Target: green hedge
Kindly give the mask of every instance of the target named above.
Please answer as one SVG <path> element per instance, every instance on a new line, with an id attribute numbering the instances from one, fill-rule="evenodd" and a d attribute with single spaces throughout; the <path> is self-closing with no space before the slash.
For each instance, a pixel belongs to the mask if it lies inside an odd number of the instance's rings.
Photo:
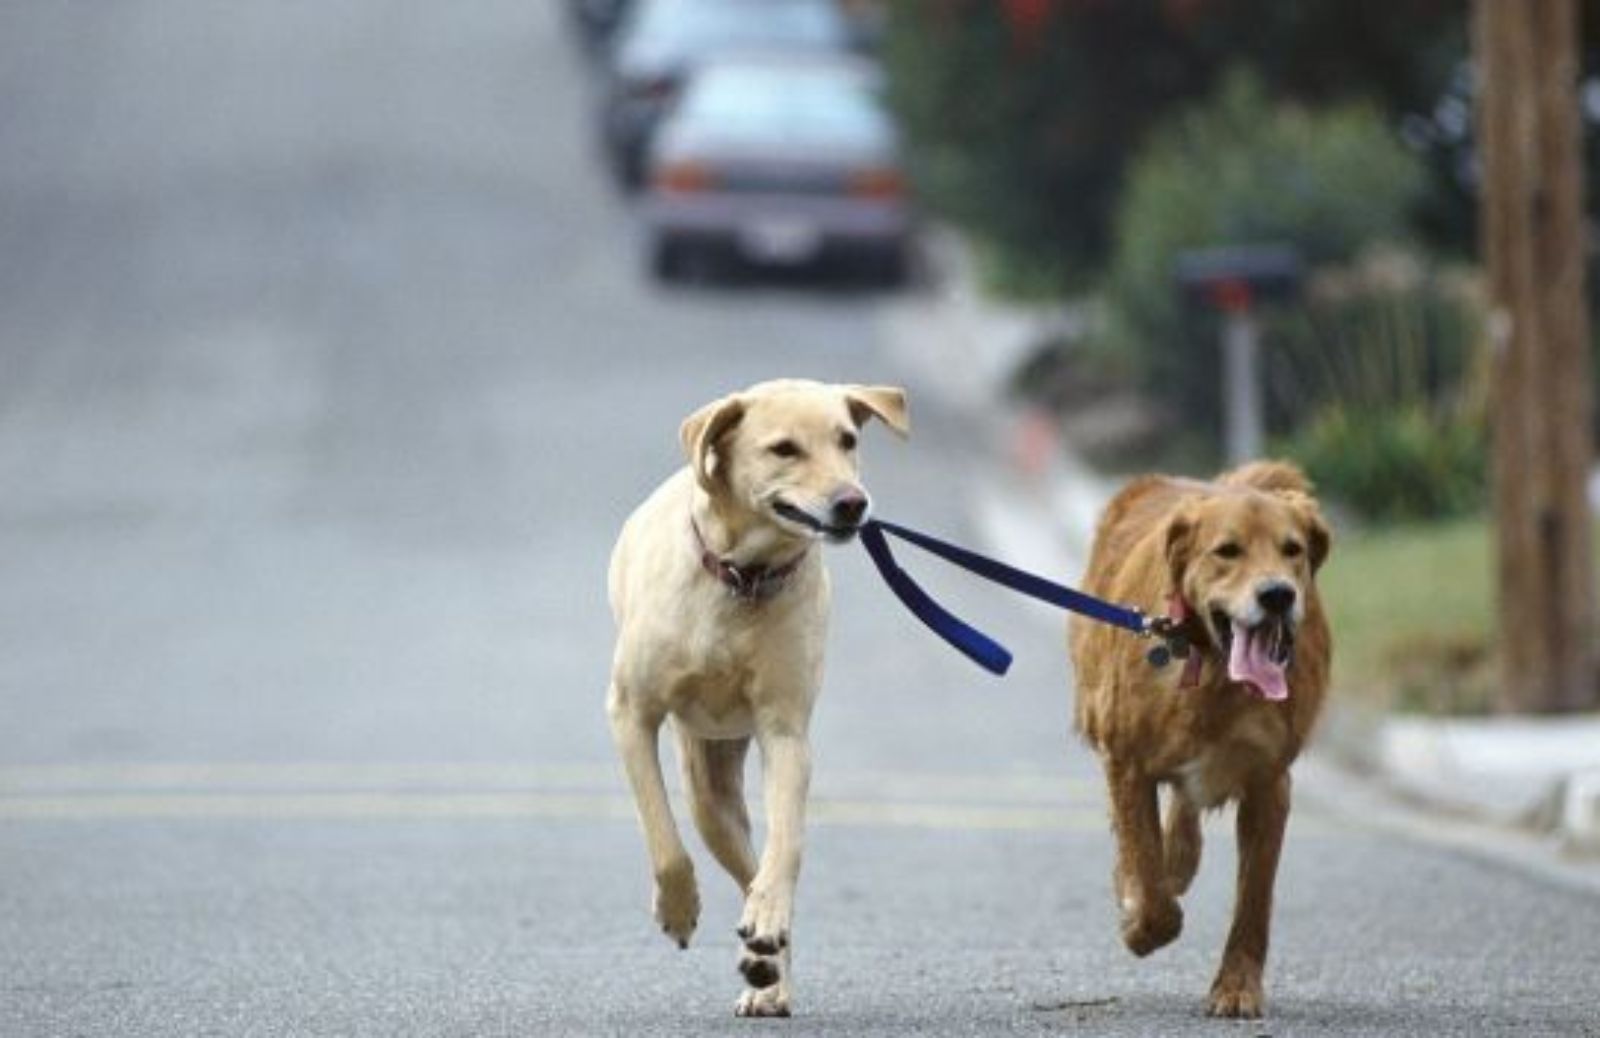
<path id="1" fill-rule="evenodd" d="M 1275 449 L 1298 459 L 1324 491 L 1370 518 L 1385 520 L 1431 519 L 1472 513 L 1485 501 L 1487 457 L 1487 385 L 1477 285 L 1472 280 L 1438 275 L 1404 254 L 1375 252 L 1354 267 L 1318 276 L 1306 304 L 1274 324 L 1274 349 L 1268 354 L 1269 403 L 1278 427 L 1288 430 Z"/>
<path id="2" fill-rule="evenodd" d="M 1210 314 L 1185 308 L 1172 281 L 1177 256 L 1186 249 L 1248 243 L 1288 244 L 1297 248 L 1308 265 L 1346 262 L 1371 241 L 1404 234 L 1408 210 L 1424 184 L 1421 167 L 1372 108 L 1351 105 L 1319 113 L 1273 104 L 1254 75 L 1240 71 L 1231 75 L 1215 96 L 1160 128 L 1132 165 L 1130 183 L 1116 218 L 1116 242 L 1108 284 L 1108 338 L 1113 346 L 1128 353 L 1147 388 L 1174 408 L 1184 424 L 1214 438 L 1220 423 L 1218 392 L 1212 373 L 1218 365 L 1216 324 Z"/>
<path id="3" fill-rule="evenodd" d="M 1419 401 L 1393 409 L 1375 411 L 1332 405 L 1320 413 L 1307 427 L 1283 445 L 1283 451 L 1298 460 L 1321 490 L 1369 518 L 1387 521 L 1432 519 L 1469 514 L 1482 507 L 1485 492 L 1486 436 L 1483 426 Z"/>

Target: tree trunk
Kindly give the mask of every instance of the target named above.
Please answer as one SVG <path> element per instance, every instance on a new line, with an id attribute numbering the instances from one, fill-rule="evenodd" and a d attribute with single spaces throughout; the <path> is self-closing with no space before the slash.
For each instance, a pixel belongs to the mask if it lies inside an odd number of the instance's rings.
<path id="1" fill-rule="evenodd" d="M 1482 167 L 1481 240 L 1488 277 L 1492 391 L 1493 477 L 1498 553 L 1501 709 L 1528 714 L 1583 710 L 1600 703 L 1596 666 L 1595 579 L 1586 486 L 1591 463 L 1592 389 L 1584 278 L 1586 243 L 1578 103 L 1578 12 L 1574 0 L 1475 0 L 1474 33 L 1478 86 L 1479 153 Z"/>

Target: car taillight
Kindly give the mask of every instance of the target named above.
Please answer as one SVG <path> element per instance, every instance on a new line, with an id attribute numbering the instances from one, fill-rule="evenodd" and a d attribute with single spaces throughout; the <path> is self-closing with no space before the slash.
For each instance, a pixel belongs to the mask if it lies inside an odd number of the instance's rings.
<path id="1" fill-rule="evenodd" d="M 662 191 L 677 193 L 694 193 L 706 191 L 714 185 L 714 179 L 710 170 L 701 164 L 689 162 L 676 162 L 661 167 L 655 174 L 653 180 L 655 186 Z"/>
<path id="2" fill-rule="evenodd" d="M 674 78 L 667 76 L 660 76 L 634 81 L 630 87 L 630 93 L 634 96 L 639 98 L 660 101 L 670 100 L 676 91 L 677 85 Z"/>
<path id="3" fill-rule="evenodd" d="M 905 185 L 904 178 L 898 170 L 890 168 L 876 168 L 861 171 L 850 177 L 849 184 L 849 193 L 857 197 L 883 199 L 899 197 L 904 193 Z"/>

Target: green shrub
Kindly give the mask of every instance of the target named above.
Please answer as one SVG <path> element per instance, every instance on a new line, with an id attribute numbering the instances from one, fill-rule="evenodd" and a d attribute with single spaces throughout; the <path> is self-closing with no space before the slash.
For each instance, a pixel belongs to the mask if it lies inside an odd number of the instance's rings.
<path id="1" fill-rule="evenodd" d="M 1486 371 L 1481 346 L 1479 290 L 1474 279 L 1431 272 L 1413 256 L 1390 249 L 1371 250 L 1349 267 L 1324 269 L 1311 279 L 1305 303 L 1276 320 L 1265 360 L 1268 413 L 1277 428 L 1288 430 L 1275 448 L 1301 461 L 1323 492 L 1375 520 L 1432 519 L 1472 512 L 1482 505 L 1487 484 Z"/>
<path id="2" fill-rule="evenodd" d="M 1128 352 L 1146 387 L 1173 407 L 1186 432 L 1203 431 L 1214 441 L 1220 423 L 1215 318 L 1184 308 L 1172 281 L 1176 257 L 1186 249 L 1262 242 L 1294 245 L 1308 265 L 1345 262 L 1371 241 L 1403 235 L 1409 209 L 1423 187 L 1423 169 L 1371 107 L 1353 105 L 1317 112 L 1274 104 L 1256 78 L 1240 70 L 1230 75 L 1214 97 L 1159 128 L 1132 166 L 1129 185 L 1117 214 L 1114 252 L 1108 287 L 1108 333 L 1113 345 Z"/>
<path id="3" fill-rule="evenodd" d="M 1431 519 L 1470 513 L 1483 505 L 1487 441 L 1481 423 L 1466 421 L 1458 414 L 1436 412 L 1424 401 L 1415 401 L 1395 409 L 1376 410 L 1331 404 L 1283 447 L 1285 452 L 1299 461 L 1322 492 L 1377 520 Z"/>
<path id="4" fill-rule="evenodd" d="M 1320 408 L 1333 403 L 1373 411 L 1426 399 L 1446 405 L 1481 409 L 1480 344 L 1481 288 L 1474 273 L 1433 270 L 1414 253 L 1381 245 L 1363 252 L 1353 264 L 1320 268 L 1310 276 L 1301 304 L 1277 312 L 1270 324 L 1265 362 L 1269 418 L 1276 429 L 1293 429 Z"/>

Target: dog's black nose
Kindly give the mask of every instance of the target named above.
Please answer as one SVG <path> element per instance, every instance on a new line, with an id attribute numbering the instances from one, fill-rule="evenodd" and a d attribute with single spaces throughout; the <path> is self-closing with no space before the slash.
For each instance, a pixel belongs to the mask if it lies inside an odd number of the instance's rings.
<path id="1" fill-rule="evenodd" d="M 831 513 L 834 524 L 839 526 L 854 527 L 860 524 L 866 513 L 869 503 L 867 498 L 859 492 L 847 492 L 835 498 L 831 506 Z"/>
<path id="2" fill-rule="evenodd" d="M 1258 590 L 1257 595 L 1258 604 L 1268 613 L 1275 615 L 1285 615 L 1293 608 L 1297 595 L 1295 588 L 1291 585 L 1279 582 L 1268 585 Z"/>

